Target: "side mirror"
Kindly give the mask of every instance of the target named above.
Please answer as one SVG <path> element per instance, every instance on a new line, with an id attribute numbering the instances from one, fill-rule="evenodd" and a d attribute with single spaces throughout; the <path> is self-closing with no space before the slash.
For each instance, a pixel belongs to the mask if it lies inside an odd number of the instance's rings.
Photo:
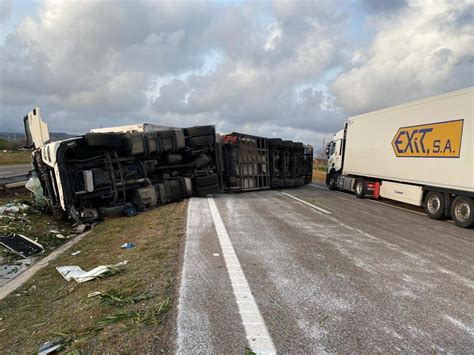
<path id="1" fill-rule="evenodd" d="M 330 144 L 326 145 L 325 152 L 326 156 L 329 157 L 329 152 L 330 150 L 329 145 Z"/>

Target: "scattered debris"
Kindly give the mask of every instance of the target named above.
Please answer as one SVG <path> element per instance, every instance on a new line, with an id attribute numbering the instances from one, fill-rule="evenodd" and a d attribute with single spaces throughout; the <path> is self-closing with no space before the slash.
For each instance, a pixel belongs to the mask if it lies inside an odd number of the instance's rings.
<path id="1" fill-rule="evenodd" d="M 34 197 L 35 204 L 39 206 L 45 206 L 47 203 L 43 193 L 43 189 L 40 181 L 38 177 L 35 175 L 29 179 L 25 185 L 25 187 L 33 193 Z"/>
<path id="2" fill-rule="evenodd" d="M 60 231 L 56 230 L 52 229 L 54 230 L 50 230 L 49 233 L 54 234 L 60 234 Z"/>
<path id="3" fill-rule="evenodd" d="M 100 291 L 97 291 L 89 293 L 87 297 L 90 298 L 95 297 L 102 294 L 104 292 Z"/>
<path id="4" fill-rule="evenodd" d="M 78 234 L 83 234 L 87 227 L 87 225 L 83 224 L 79 224 L 73 231 L 73 233 Z"/>
<path id="5" fill-rule="evenodd" d="M 64 235 L 60 234 L 56 234 L 55 237 L 59 239 L 65 239 L 66 237 Z"/>
<path id="6" fill-rule="evenodd" d="M 122 245 L 121 246 L 122 249 L 130 249 L 135 247 L 135 244 L 133 243 L 128 242 L 126 243 L 125 243 Z"/>
<path id="7" fill-rule="evenodd" d="M 87 272 L 83 270 L 78 266 L 68 266 L 56 267 L 59 273 L 68 281 L 72 279 L 79 283 L 89 281 L 99 277 L 103 277 L 121 272 L 122 267 L 126 265 L 128 261 L 124 261 L 114 265 L 102 265 L 95 268 Z"/>
<path id="8" fill-rule="evenodd" d="M 43 355 L 58 351 L 65 345 L 62 343 L 62 339 L 59 338 L 45 343 L 38 349 L 38 355 Z"/>
<path id="9" fill-rule="evenodd" d="M 2 245 L 11 251 L 23 257 L 28 257 L 34 254 L 38 253 L 43 252 L 44 249 L 42 245 L 20 234 L 14 233 L 6 235 L 0 235 L 0 244 Z"/>
<path id="10" fill-rule="evenodd" d="M 0 206 L 0 215 L 3 215 L 7 213 L 10 214 L 16 214 L 20 212 L 24 212 L 30 208 L 31 207 L 23 203 L 9 203 L 3 206 Z"/>
<path id="11" fill-rule="evenodd" d="M 71 252 L 71 256 L 75 256 L 80 254 L 81 252 L 82 251 L 78 250 L 76 251 L 72 253 Z"/>
<path id="12" fill-rule="evenodd" d="M 220 256 L 220 254 L 218 253 L 214 253 L 213 256 Z"/>

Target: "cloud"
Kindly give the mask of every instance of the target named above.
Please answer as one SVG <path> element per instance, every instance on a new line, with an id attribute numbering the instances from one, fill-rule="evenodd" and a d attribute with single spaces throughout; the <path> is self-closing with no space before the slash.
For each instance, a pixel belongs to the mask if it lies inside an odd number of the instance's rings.
<path id="1" fill-rule="evenodd" d="M 0 0 L 0 23 L 6 22 L 10 17 L 12 12 L 12 0 Z"/>
<path id="2" fill-rule="evenodd" d="M 21 128 L 21 119 L 32 107 L 39 105 L 52 130 L 81 133 L 97 126 L 108 126 L 139 122 L 150 122 L 179 126 L 215 123 L 220 131 L 239 131 L 298 140 L 318 144 L 322 138 L 341 128 L 348 115 L 462 87 L 472 85 L 473 38 L 472 3 L 440 1 L 436 5 L 409 1 L 377 2 L 365 0 L 355 7 L 350 0 L 263 3 L 257 2 L 221 3 L 128 1 L 72 2 L 63 3 L 48 0 L 43 3 L 6 36 L 0 46 L 0 130 Z M 370 29 L 363 38 L 355 26 L 364 22 Z"/>
<path id="3" fill-rule="evenodd" d="M 349 114 L 360 113 L 420 98 L 474 85 L 474 23 L 467 19 L 472 18 L 473 4 L 467 1 L 439 1 L 435 3 L 427 2 L 414 2 L 398 16 L 390 18 L 384 17 L 377 19 L 377 34 L 369 47 L 364 51 L 359 51 L 353 56 L 353 60 L 331 85 L 331 90 L 338 102 Z"/>

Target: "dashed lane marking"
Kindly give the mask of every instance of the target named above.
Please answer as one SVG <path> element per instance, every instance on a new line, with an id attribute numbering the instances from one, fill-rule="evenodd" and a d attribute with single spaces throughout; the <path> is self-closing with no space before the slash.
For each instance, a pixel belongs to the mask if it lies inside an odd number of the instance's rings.
<path id="1" fill-rule="evenodd" d="M 280 192 L 283 194 L 295 200 L 300 202 L 317 210 L 324 213 L 329 215 L 332 214 L 332 213 L 322 208 L 307 202 L 292 195 L 284 192 Z"/>
<path id="2" fill-rule="evenodd" d="M 235 297 L 249 344 L 250 348 L 257 354 L 276 354 L 276 350 L 267 328 L 256 303 L 232 244 L 215 202 L 213 198 L 209 196 L 208 201 L 212 217 L 218 237 Z"/>

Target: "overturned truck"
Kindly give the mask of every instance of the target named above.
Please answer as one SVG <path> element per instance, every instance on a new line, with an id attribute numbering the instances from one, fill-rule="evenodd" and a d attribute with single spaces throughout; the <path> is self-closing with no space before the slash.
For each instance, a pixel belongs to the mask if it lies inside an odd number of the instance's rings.
<path id="1" fill-rule="evenodd" d="M 83 223 L 89 223 L 102 217 L 122 215 L 132 216 L 140 211 L 193 196 L 204 196 L 221 192 L 259 190 L 265 189 L 302 186 L 311 182 L 312 174 L 313 151 L 311 146 L 300 143 L 273 138 L 258 137 L 239 133 L 217 134 L 213 125 L 184 128 L 177 128 L 151 124 L 143 124 L 95 129 L 84 135 L 51 143 L 47 125 L 41 118 L 38 106 L 24 117 L 27 146 L 33 149 L 33 164 L 43 189 L 43 193 L 54 214 L 60 218 L 68 216 Z"/>

